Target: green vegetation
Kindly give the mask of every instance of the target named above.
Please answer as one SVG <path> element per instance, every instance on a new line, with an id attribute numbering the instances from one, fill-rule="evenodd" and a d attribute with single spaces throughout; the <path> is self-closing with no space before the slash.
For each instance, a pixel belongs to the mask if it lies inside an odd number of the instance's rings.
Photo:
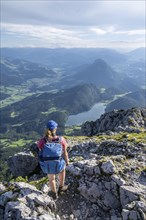
<path id="1" fill-rule="evenodd" d="M 3 180 L 9 180 L 12 178 L 9 172 L 8 173 L 7 161 L 8 157 L 13 155 L 16 153 L 21 152 L 24 148 L 26 149 L 40 137 L 37 137 L 37 135 L 35 139 L 35 135 L 34 133 L 34 137 L 31 139 L 26 138 L 25 136 L 20 138 L 21 139 L 16 139 L 16 137 L 13 137 L 13 139 L 9 139 L 5 137 L 4 136 L 1 140 L 0 147 L 0 171 L 1 169 L 0 176 L 0 181 Z M 125 140 L 134 144 L 142 143 L 146 143 L 146 131 L 143 130 L 141 133 L 130 133 L 122 132 L 112 135 L 99 135 L 91 137 L 83 136 L 79 136 L 75 135 L 71 136 L 67 135 L 64 137 L 66 138 L 69 145 L 69 149 L 71 148 L 70 143 L 74 143 L 74 146 L 76 143 L 91 142 L 97 142 L 98 144 L 105 140 L 110 140 L 123 141 Z M 39 189 L 42 185 L 44 183 L 48 180 L 44 178 L 38 181 L 32 181 L 31 184 L 35 185 Z M 83 160 L 83 156 L 78 156 L 74 158 L 73 157 L 71 161 L 78 161 Z M 136 172 L 140 172 L 145 170 L 145 167 L 140 167 L 138 170 L 136 167 Z M 19 181 L 23 181 L 22 177 L 15 180 Z M 74 130 L 75 129 L 79 130 L 79 127 L 74 126 Z M 113 161 L 114 161 L 119 165 L 118 161 L 116 162 L 113 155 Z M 103 158 L 102 156 L 102 161 L 105 160 L 104 156 Z M 27 176 L 24 181 L 27 182 Z M 73 128 L 71 128 L 71 132 L 73 132 Z M 121 165 L 123 161 L 120 161 Z M 127 161 L 131 161 L 129 160 L 127 159 Z"/>
<path id="2" fill-rule="evenodd" d="M 73 125 L 75 126 L 66 126 L 65 128 L 65 132 L 64 130 L 65 134 L 65 135 L 70 136 L 75 135 L 79 136 L 81 133 L 81 126 L 77 125 Z"/>
<path id="3" fill-rule="evenodd" d="M 101 99 L 100 95 L 100 91 L 94 85 L 88 84 L 82 84 L 84 85 L 79 85 L 72 88 L 68 89 L 61 90 L 57 92 L 52 92 L 36 93 L 33 95 L 26 90 L 26 87 L 22 89 L 20 93 L 19 88 L 20 87 L 16 87 L 18 91 L 13 91 L 13 95 L 10 98 L 6 99 L 2 105 L 3 108 L 0 109 L 2 129 L 3 134 L 8 133 L 10 130 L 17 133 L 23 133 L 27 132 L 29 135 L 33 131 L 37 132 L 38 134 L 42 135 L 44 131 L 44 125 L 48 119 L 52 119 L 58 121 L 60 133 L 64 133 L 65 126 L 67 119 L 68 115 L 75 114 L 79 113 L 83 111 L 88 110 L 98 101 Z M 77 135 L 79 129 L 74 128 L 73 132 L 68 130 L 67 134 L 71 134 Z M 10 103 L 13 102 L 13 104 Z"/>
<path id="4" fill-rule="evenodd" d="M 141 132 L 142 133 L 131 133 L 123 132 L 117 133 L 113 135 L 108 135 L 102 134 L 104 135 L 97 135 L 92 137 L 92 140 L 93 141 L 95 141 L 97 143 L 102 143 L 100 142 L 108 140 L 110 141 L 115 140 L 120 142 L 126 140 L 127 142 L 131 142 L 135 144 L 142 143 L 146 143 L 146 132 L 143 128 Z M 79 136 L 81 135 L 75 136 L 70 136 L 66 134 L 66 139 L 72 142 L 76 141 L 76 142 L 80 143 L 84 142 L 89 141 L 91 140 L 91 138 L 86 136 Z M 71 130 L 72 132 L 72 127 Z"/>
<path id="5" fill-rule="evenodd" d="M 108 136 L 110 135 L 100 135 L 96 136 L 96 141 L 99 142 L 103 141 L 104 140 L 111 140 L 109 139 L 113 140 L 113 139 L 118 141 L 122 141 L 125 140 L 129 142 L 139 143 L 141 142 L 146 143 L 146 132 L 143 128 L 141 133 L 132 133 L 122 132 L 112 135 Z"/>
<path id="6" fill-rule="evenodd" d="M 41 112 L 41 114 L 47 115 L 53 112 L 56 112 L 58 110 L 54 107 L 51 107 L 48 111 L 45 112 Z"/>
<path id="7" fill-rule="evenodd" d="M 5 179 L 10 178 L 10 175 L 8 171 L 7 161 L 9 157 L 14 155 L 16 153 L 23 151 L 24 148 L 26 148 L 34 142 L 33 140 L 29 140 L 21 139 L 13 141 L 11 139 L 3 138 L 1 139 L 0 148 L 0 172 L 1 170 L 0 175 L 0 181 Z"/>
<path id="8" fill-rule="evenodd" d="M 29 181 L 28 182 L 28 177 L 24 177 L 20 176 L 15 179 L 11 179 L 11 182 L 23 182 L 28 183 Z"/>
<path id="9" fill-rule="evenodd" d="M 44 177 L 36 181 L 34 181 L 28 182 L 33 185 L 39 190 L 41 189 L 44 184 L 48 182 L 48 177 L 46 177 L 48 176 Z"/>
<path id="10" fill-rule="evenodd" d="M 75 158 L 71 158 L 70 161 L 70 162 L 74 162 L 83 161 L 84 160 L 83 156 L 76 156 Z"/>
<path id="11" fill-rule="evenodd" d="M 27 176 L 26 178 L 25 176 L 25 178 L 21 176 L 18 177 L 14 179 L 10 179 L 9 181 L 13 183 L 14 182 L 21 182 L 28 183 L 34 186 L 39 190 L 41 189 L 44 184 L 48 182 L 48 177 L 44 177 L 38 180 L 34 181 L 29 181 Z M 13 190 L 11 191 L 15 192 L 20 190 L 17 188 L 17 189 L 12 185 L 8 186 L 6 186 L 6 190 L 2 192 L 2 194 L 5 192 Z M 0 194 L 1 195 L 1 192 Z"/>
<path id="12" fill-rule="evenodd" d="M 14 118 L 18 116 L 19 114 L 15 112 L 11 112 L 10 117 Z"/>
<path id="13" fill-rule="evenodd" d="M 15 87 L 9 86 L 0 86 L 0 92 L 1 92 L 5 94 L 9 95 L 9 97 L 0 101 L 0 108 L 2 108 L 12 104 L 16 102 L 20 101 L 29 96 L 33 95 L 35 93 L 29 92 L 28 91 L 28 85 L 25 85 L 21 84 L 21 86 L 19 86 L 15 85 Z"/>

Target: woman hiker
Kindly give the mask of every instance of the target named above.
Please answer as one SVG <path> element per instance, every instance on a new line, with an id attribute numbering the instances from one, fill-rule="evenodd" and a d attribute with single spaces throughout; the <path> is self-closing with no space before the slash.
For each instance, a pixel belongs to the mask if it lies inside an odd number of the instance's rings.
<path id="1" fill-rule="evenodd" d="M 39 161 L 41 168 L 44 173 L 48 175 L 50 187 L 51 189 L 51 196 L 55 199 L 57 199 L 59 194 L 62 192 L 66 191 L 69 187 L 66 185 L 64 185 L 66 172 L 65 169 L 69 162 L 67 150 L 67 144 L 65 138 L 61 136 L 56 136 L 56 132 L 58 125 L 55 121 L 51 120 L 47 123 L 45 134 L 43 138 L 38 141 L 39 155 Z M 55 175 L 59 173 L 59 187 L 58 192 L 57 194 Z"/>

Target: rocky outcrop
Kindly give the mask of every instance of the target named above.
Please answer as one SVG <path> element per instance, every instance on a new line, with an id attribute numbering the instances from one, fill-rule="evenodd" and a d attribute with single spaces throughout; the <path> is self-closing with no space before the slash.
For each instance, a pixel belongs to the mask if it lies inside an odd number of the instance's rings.
<path id="1" fill-rule="evenodd" d="M 146 220 L 146 155 L 146 147 L 145 138 L 145 133 L 144 131 L 138 134 L 126 133 L 118 133 L 109 131 L 109 135 L 103 135 L 91 137 L 80 141 L 74 140 L 72 146 L 70 141 L 69 155 L 70 159 L 70 163 L 67 167 L 66 183 L 69 184 L 69 188 L 67 192 L 54 202 L 48 194 L 49 189 L 48 189 L 47 185 L 43 185 L 38 189 L 32 185 L 20 182 L 10 183 L 7 185 L 0 184 L 0 218 L 12 220 L 13 219 L 32 219 L 39 220 L 44 219 L 79 220 L 134 220 Z M 36 143 L 30 147 L 34 154 L 29 151 L 24 154 L 21 154 L 21 160 L 26 162 L 22 165 L 27 168 L 30 166 L 30 160 L 26 160 L 26 155 L 31 155 L 31 162 L 34 161 L 34 168 L 38 164 Z M 28 181 L 38 181 L 41 175 L 37 173 L 30 177 L 29 177 Z M 17 170 L 17 175 L 21 175 L 21 171 Z M 20 154 L 13 156 L 18 159 Z M 19 166 L 20 160 L 17 160 L 17 165 Z M 24 168 L 20 165 L 22 169 Z"/>
<path id="2" fill-rule="evenodd" d="M 100 118 L 93 122 L 94 121 L 89 122 L 85 122 L 82 126 L 82 132 L 84 135 L 91 136 L 97 134 L 101 132 L 114 131 L 118 132 L 121 131 L 134 132 L 132 131 L 139 132 L 140 132 L 139 129 L 144 128 L 146 127 L 146 109 L 144 108 L 131 108 L 133 109 L 125 110 L 115 110 L 111 112 L 103 114 Z"/>
<path id="3" fill-rule="evenodd" d="M 23 177 L 31 175 L 39 165 L 38 161 L 39 161 L 38 155 L 39 151 L 38 146 L 37 148 L 37 143 L 34 143 L 27 148 L 25 148 L 23 152 L 16 153 L 14 156 L 9 157 L 7 162 L 9 169 L 14 177 L 22 176 Z"/>
<path id="4" fill-rule="evenodd" d="M 74 162 L 67 167 L 69 174 L 73 176 L 73 180 L 77 184 L 79 193 L 88 201 L 88 205 L 86 203 L 86 208 L 90 210 L 89 205 L 88 207 L 90 201 L 90 206 L 96 207 L 96 217 L 97 215 L 99 220 L 105 219 L 116 220 L 146 220 L 146 171 L 145 169 L 146 159 L 145 155 L 146 151 L 146 145 L 143 143 L 132 143 L 127 141 L 126 139 L 122 141 L 110 140 L 101 141 L 100 143 L 96 143 L 92 137 L 85 143 L 75 145 L 70 152 L 70 157 Z M 84 219 L 82 212 L 78 210 L 79 219 Z M 93 215 L 89 210 L 88 217 Z M 124 136 L 125 138 L 129 136 Z M 99 214 L 100 207 L 101 209 Z M 104 210 L 104 213 L 101 211 Z"/>
<path id="5" fill-rule="evenodd" d="M 128 220 L 130 216 L 136 216 L 129 219 L 137 220 L 139 219 L 144 220 L 146 217 L 146 197 L 144 196 L 146 192 L 146 187 L 138 183 L 133 183 L 133 186 L 128 186 L 129 182 L 124 180 L 119 174 L 116 166 L 113 161 L 109 160 L 105 162 L 99 162 L 96 158 L 91 160 L 86 160 L 74 163 L 75 164 L 70 165 L 67 169 L 74 177 L 78 177 L 79 181 L 79 185 L 78 189 L 81 195 L 94 204 L 98 205 L 98 207 L 101 207 L 104 211 L 108 213 L 113 213 L 111 219 L 121 219 Z"/>
<path id="6" fill-rule="evenodd" d="M 21 176 L 27 176 L 33 172 L 36 168 L 38 166 L 38 162 L 37 157 L 34 156 L 31 152 L 32 151 L 27 151 L 29 152 L 22 152 L 18 153 L 13 156 L 9 158 L 8 159 L 8 165 L 10 170 L 14 177 Z"/>
<path id="7" fill-rule="evenodd" d="M 12 183 L 7 187 L 3 186 L 3 190 L 1 191 L 0 202 L 0 219 L 7 220 L 11 220 L 15 219 L 17 220 L 21 219 L 26 220 L 54 220 L 61 219 L 53 213 L 56 209 L 56 205 L 52 198 L 45 194 L 41 191 L 36 189 L 36 187 L 26 183 L 20 182 L 14 182 L 16 183 Z"/>

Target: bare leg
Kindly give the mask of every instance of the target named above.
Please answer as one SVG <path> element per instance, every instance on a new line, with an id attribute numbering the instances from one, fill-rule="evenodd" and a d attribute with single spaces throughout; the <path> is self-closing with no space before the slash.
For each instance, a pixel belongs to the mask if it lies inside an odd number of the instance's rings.
<path id="1" fill-rule="evenodd" d="M 64 185 L 65 180 L 66 170 L 64 169 L 59 175 L 59 184 L 58 195 L 59 195 L 64 192 L 67 191 L 68 187 L 68 185 Z"/>
<path id="2" fill-rule="evenodd" d="M 65 169 L 60 173 L 59 174 L 59 186 L 64 186 L 65 178 L 66 173 Z"/>
<path id="3" fill-rule="evenodd" d="M 51 189 L 51 191 L 56 193 L 56 184 L 55 175 L 53 174 L 48 174 L 49 181 Z"/>

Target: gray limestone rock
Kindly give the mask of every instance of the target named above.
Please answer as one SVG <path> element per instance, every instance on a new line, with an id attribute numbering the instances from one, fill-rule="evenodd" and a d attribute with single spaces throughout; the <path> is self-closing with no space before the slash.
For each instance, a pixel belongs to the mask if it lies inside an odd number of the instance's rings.
<path id="1" fill-rule="evenodd" d="M 146 109 L 144 108 L 131 108 L 133 109 L 123 110 L 114 110 L 110 112 L 104 114 L 98 119 L 94 122 L 86 122 L 82 125 L 82 129 L 81 130 L 84 135 L 91 136 L 101 132 L 114 131 L 118 131 L 118 132 L 122 131 L 135 132 L 142 132 L 138 129 L 142 127 L 146 127 L 146 116 L 145 118 L 146 113 Z"/>
<path id="2" fill-rule="evenodd" d="M 102 163 L 101 167 L 102 171 L 106 174 L 111 174 L 115 173 L 115 171 L 116 169 L 114 164 L 112 160 L 108 160 L 110 161 L 104 162 Z"/>
<path id="3" fill-rule="evenodd" d="M 7 219 L 11 220 L 16 219 L 14 220 L 25 219 L 30 219 L 27 217 L 33 217 L 32 214 L 32 212 L 30 208 L 29 208 L 24 204 L 18 201 L 14 202 L 8 202 L 6 205 L 4 216 L 4 220 L 9 220 Z"/>
<path id="4" fill-rule="evenodd" d="M 12 198 L 13 198 L 13 192 L 11 191 L 7 191 L 9 192 L 6 192 L 0 196 L 0 204 L 1 206 L 5 206 L 6 203 Z"/>
<path id="5" fill-rule="evenodd" d="M 8 159 L 8 164 L 9 168 L 13 175 L 14 176 L 16 177 L 21 176 L 27 176 L 35 170 L 38 165 L 38 161 L 31 152 L 22 152 L 18 153 Z"/>
<path id="6" fill-rule="evenodd" d="M 6 188 L 1 182 L 0 184 L 0 193 L 4 192 L 6 189 Z"/>
<path id="7" fill-rule="evenodd" d="M 119 186 L 125 185 L 125 180 L 124 180 L 116 175 L 115 174 L 111 176 L 112 180 L 117 183 L 118 187 Z"/>
<path id="8" fill-rule="evenodd" d="M 81 174 L 81 169 L 79 167 L 72 165 L 74 164 L 69 164 L 71 165 L 67 166 L 66 170 L 70 172 L 73 176 L 80 176 Z"/>
<path id="9" fill-rule="evenodd" d="M 140 188 L 131 186 L 128 186 L 124 185 L 126 186 L 121 186 L 120 189 L 120 199 L 123 209 L 125 206 L 126 205 L 132 202 L 133 201 L 139 200 L 141 194 L 142 196 L 145 192 Z"/>

